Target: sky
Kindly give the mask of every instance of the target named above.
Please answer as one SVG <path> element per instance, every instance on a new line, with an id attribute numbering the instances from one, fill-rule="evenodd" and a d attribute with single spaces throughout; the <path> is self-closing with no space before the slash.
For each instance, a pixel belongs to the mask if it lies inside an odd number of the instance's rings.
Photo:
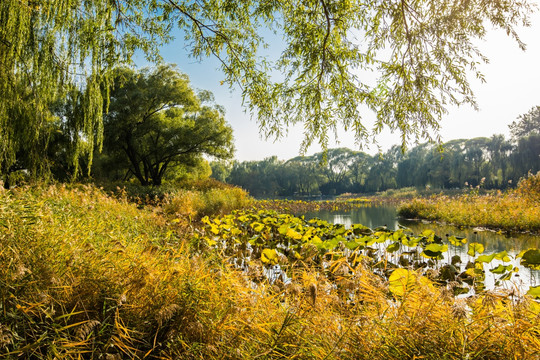
<path id="1" fill-rule="evenodd" d="M 486 77 L 486 83 L 482 83 L 474 78 L 470 77 L 470 84 L 476 96 L 479 112 L 468 106 L 448 108 L 449 112 L 441 121 L 440 135 L 443 142 L 455 139 L 481 137 L 490 137 L 495 134 L 502 134 L 509 138 L 508 126 L 520 115 L 526 113 L 534 106 L 540 105 L 540 12 L 531 15 L 531 27 L 519 28 L 518 35 L 528 45 L 525 52 L 520 49 L 515 41 L 508 37 L 505 32 L 498 30 L 490 30 L 485 39 L 477 43 L 478 48 L 489 58 L 490 62 L 479 67 Z M 259 160 L 274 155 L 283 160 L 298 156 L 303 135 L 301 125 L 290 129 L 288 136 L 276 141 L 272 139 L 266 140 L 260 136 L 257 122 L 243 109 L 240 90 L 232 91 L 225 85 L 219 84 L 224 77 L 220 71 L 218 62 L 211 58 L 200 61 L 187 57 L 182 40 L 178 39 L 160 49 L 165 62 L 177 64 L 180 70 L 188 75 L 194 88 L 213 91 L 217 103 L 225 107 L 227 122 L 233 127 L 236 149 L 235 158 L 240 161 Z M 359 151 L 352 135 L 340 130 L 338 143 L 331 134 L 329 147 L 346 147 Z M 399 134 L 393 134 L 388 131 L 384 131 L 376 137 L 383 152 L 393 145 L 400 143 Z M 310 155 L 321 150 L 317 144 L 308 149 L 306 155 Z M 377 153 L 377 147 L 372 146 L 361 150 L 371 154 Z M 368 122 L 375 117 L 367 112 L 364 117 Z"/>

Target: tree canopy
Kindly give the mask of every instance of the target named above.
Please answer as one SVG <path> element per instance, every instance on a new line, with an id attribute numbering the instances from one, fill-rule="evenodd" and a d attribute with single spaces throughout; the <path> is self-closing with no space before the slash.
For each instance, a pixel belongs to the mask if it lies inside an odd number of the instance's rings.
<path id="1" fill-rule="evenodd" d="M 529 173 L 540 171 L 540 135 L 532 134 L 513 144 L 502 135 L 494 135 L 490 138 L 456 139 L 443 144 L 444 152 L 440 152 L 437 146 L 427 143 L 416 146 L 403 153 L 399 145 L 395 145 L 382 156 L 369 154 L 344 148 L 330 149 L 326 153 L 318 153 L 311 156 L 298 157 L 285 161 L 280 161 L 274 156 L 261 161 L 235 162 L 228 166 L 222 163 L 211 163 L 212 169 L 218 168 L 217 176 L 231 184 L 240 186 L 256 197 L 337 195 L 347 193 L 369 193 L 399 188 L 414 187 L 421 189 L 453 189 L 467 187 L 473 188 L 481 186 L 488 189 L 503 189 L 514 186 Z M 326 156 L 327 162 L 321 161 Z"/>
<path id="2" fill-rule="evenodd" d="M 213 96 L 208 92 L 202 92 L 197 96 L 190 86 L 187 76 L 179 72 L 172 66 L 163 65 L 152 70 L 146 69 L 139 72 L 126 68 L 121 68 L 116 71 L 109 109 L 104 121 L 105 133 L 104 147 L 106 155 L 115 167 L 128 170 L 128 174 L 138 179 L 142 185 L 160 185 L 168 170 L 179 164 L 188 165 L 197 165 L 201 156 L 208 155 L 218 159 L 226 159 L 232 157 L 234 149 L 233 145 L 232 128 L 225 123 L 223 111 L 220 107 L 212 104 Z"/>
<path id="3" fill-rule="evenodd" d="M 520 115 L 517 121 L 512 122 L 509 126 L 513 139 L 517 139 L 531 135 L 540 135 L 540 106 L 534 106 L 528 113 Z"/>
<path id="4" fill-rule="evenodd" d="M 50 108 L 59 100 L 63 101 L 70 94 L 77 94 L 73 103 L 81 116 L 69 124 L 71 134 L 77 134 L 72 140 L 72 162 L 76 165 L 78 156 L 87 155 L 91 164 L 94 145 L 101 146 L 103 133 L 102 120 L 102 111 L 108 100 L 108 73 L 117 64 L 129 61 L 136 49 L 143 49 L 149 56 L 155 55 L 161 40 L 167 40 L 169 23 L 155 21 L 161 12 L 154 0 L 117 1 L 58 0 L 42 1 L 1 0 L 0 5 L 0 173 L 9 173 L 13 168 L 22 167 L 37 175 L 47 170 L 46 150 L 56 119 Z"/>
<path id="5" fill-rule="evenodd" d="M 304 150 L 317 140 L 326 149 L 329 133 L 341 127 L 353 132 L 360 144 L 370 140 L 370 136 L 386 127 L 401 132 L 404 144 L 410 137 L 432 138 L 448 104 L 476 104 L 469 82 L 470 75 L 483 79 L 477 65 L 487 60 L 474 45 L 475 39 L 484 37 L 489 27 L 503 29 L 524 48 L 516 32 L 516 26 L 527 25 L 533 6 L 525 0 L 473 0 L 455 1 L 423 0 L 344 1 L 316 0 L 301 1 L 233 0 L 184 1 L 178 0 L 130 0 L 102 1 L 72 0 L 37 2 L 14 0 L 2 0 L 0 7 L 0 170 L 4 172 L 17 163 L 20 154 L 30 154 L 27 166 L 34 172 L 42 164 L 54 116 L 50 111 L 51 104 L 75 88 L 80 91 L 79 101 L 81 120 L 75 123 L 74 158 L 88 153 L 90 164 L 94 145 L 100 146 L 103 134 L 102 110 L 107 104 L 110 71 L 116 64 L 128 62 L 137 48 L 152 57 L 160 43 L 169 39 L 171 28 L 175 26 L 184 31 L 185 51 L 196 59 L 214 55 L 220 60 L 224 83 L 241 89 L 244 102 L 259 123 L 262 133 L 268 136 L 281 136 L 291 124 L 302 123 L 305 129 Z M 262 56 L 262 50 L 267 44 L 263 35 L 269 28 L 283 38 L 282 54 L 276 59 Z M 368 129 L 362 118 L 361 104 L 377 114 L 374 129 Z M 378 77 L 370 82 L 371 73 Z"/>

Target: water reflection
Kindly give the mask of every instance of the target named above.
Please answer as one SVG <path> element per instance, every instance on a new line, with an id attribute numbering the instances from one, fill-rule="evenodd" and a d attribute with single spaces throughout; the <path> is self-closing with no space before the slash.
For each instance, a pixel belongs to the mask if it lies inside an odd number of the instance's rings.
<path id="1" fill-rule="evenodd" d="M 386 226 L 392 230 L 397 230 L 399 225 L 409 228 L 416 234 L 428 229 L 433 230 L 439 236 L 444 239 L 449 235 L 466 237 L 469 243 L 476 242 L 483 244 L 485 249 L 484 254 L 497 253 L 506 250 L 512 259 L 512 264 L 520 268 L 517 276 L 513 275 L 513 284 L 521 288 L 537 284 L 540 280 L 540 270 L 533 270 L 520 266 L 515 257 L 521 251 L 530 248 L 540 248 L 540 237 L 526 234 L 514 234 L 509 236 L 491 231 L 482 231 L 470 228 L 460 228 L 453 226 L 407 220 L 397 218 L 397 210 L 395 206 L 383 205 L 372 205 L 345 212 L 338 213 L 325 210 L 305 214 L 306 219 L 317 218 L 333 223 L 341 223 L 348 227 L 354 224 L 362 224 L 371 228 Z M 467 251 L 468 246 L 457 247 L 449 245 L 448 255 L 459 255 L 463 261 L 461 265 L 462 271 L 469 258 Z M 494 261 L 486 266 L 486 288 L 492 288 L 497 278 L 487 270 L 497 266 L 500 262 Z"/>
<path id="2" fill-rule="evenodd" d="M 513 254 L 517 254 L 523 249 L 540 247 L 540 236 L 535 236 L 527 234 L 514 234 L 509 236 L 491 231 L 480 231 L 470 228 L 460 228 L 453 226 L 430 223 L 424 223 L 420 221 L 413 221 L 397 218 L 397 210 L 395 206 L 385 205 L 379 205 L 375 206 L 368 206 L 350 211 L 345 213 L 338 213 L 325 210 L 305 214 L 306 219 L 311 219 L 316 217 L 331 223 L 340 223 L 349 227 L 353 224 L 362 224 L 371 228 L 375 228 L 379 226 L 386 226 L 391 230 L 397 230 L 400 225 L 409 228 L 415 233 L 420 233 L 427 229 L 433 229 L 439 237 L 445 238 L 447 234 L 466 237 L 471 242 L 478 242 L 484 244 L 487 253 L 499 252 L 505 250 Z"/>

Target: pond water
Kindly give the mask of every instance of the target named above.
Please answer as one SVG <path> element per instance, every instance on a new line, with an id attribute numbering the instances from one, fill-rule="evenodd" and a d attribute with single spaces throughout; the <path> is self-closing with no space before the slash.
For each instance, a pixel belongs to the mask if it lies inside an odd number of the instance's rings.
<path id="1" fill-rule="evenodd" d="M 386 225 L 390 230 L 396 230 L 401 226 L 411 229 L 416 234 L 420 234 L 423 230 L 431 229 L 445 241 L 447 235 L 459 236 L 467 238 L 469 243 L 474 242 L 483 244 L 487 255 L 500 252 L 506 250 L 512 259 L 511 263 L 519 268 L 518 273 L 514 274 L 511 282 L 504 281 L 506 287 L 515 286 L 522 290 L 540 284 L 540 270 L 532 270 L 519 264 L 520 260 L 514 258 L 518 253 L 529 248 L 540 248 L 540 236 L 525 234 L 513 234 L 509 236 L 491 231 L 481 231 L 481 229 L 465 228 L 426 222 L 401 219 L 397 217 L 397 209 L 394 205 L 369 205 L 346 212 L 333 212 L 325 210 L 303 214 L 306 219 L 317 218 L 336 224 L 341 223 L 348 227 L 354 224 L 361 224 L 373 228 Z M 460 266 L 463 269 L 469 257 L 467 253 L 467 245 L 459 247 L 454 246 L 450 244 L 448 254 L 460 256 L 464 263 Z M 487 270 L 485 284 L 487 288 L 493 288 L 496 280 L 495 276 Z M 486 265 L 486 269 L 497 267 L 502 262 L 495 261 Z"/>

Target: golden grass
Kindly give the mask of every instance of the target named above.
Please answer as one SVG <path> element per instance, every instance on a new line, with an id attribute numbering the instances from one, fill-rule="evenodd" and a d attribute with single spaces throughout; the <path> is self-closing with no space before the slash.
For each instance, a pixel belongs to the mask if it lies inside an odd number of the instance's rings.
<path id="1" fill-rule="evenodd" d="M 67 188 L 60 185 L 43 188 L 28 188 L 0 192 L 0 358 L 13 359 L 382 359 L 536 359 L 540 357 L 540 305 L 527 298 L 515 300 L 504 294 L 488 294 L 463 300 L 455 300 L 448 292 L 418 278 L 415 286 L 404 289 L 402 297 L 393 297 L 386 282 L 360 265 L 337 275 L 313 267 L 291 274 L 292 284 L 270 283 L 235 269 L 209 249 L 203 252 L 189 246 L 189 232 L 175 216 L 137 207 L 121 199 L 111 198 L 93 187 Z"/>
<path id="2" fill-rule="evenodd" d="M 456 225 L 469 226 L 478 226 L 511 231 L 523 231 L 540 232 L 540 172 L 535 175 L 530 174 L 520 181 L 517 188 L 504 193 L 498 192 L 479 196 L 478 189 L 473 189 L 470 194 L 453 197 L 443 195 L 426 198 L 418 198 L 401 205 L 398 212 L 401 216 L 412 218 L 421 218 L 442 221 Z"/>
<path id="3" fill-rule="evenodd" d="M 456 197 L 439 196 L 415 199 L 400 206 L 399 215 L 409 218 L 420 218 L 441 221 L 452 224 L 466 226 L 477 226 L 510 231 L 525 231 L 540 232 L 540 201 L 530 200 L 515 193 L 508 193 L 504 194 L 500 193 L 481 195 L 464 195 Z"/>

